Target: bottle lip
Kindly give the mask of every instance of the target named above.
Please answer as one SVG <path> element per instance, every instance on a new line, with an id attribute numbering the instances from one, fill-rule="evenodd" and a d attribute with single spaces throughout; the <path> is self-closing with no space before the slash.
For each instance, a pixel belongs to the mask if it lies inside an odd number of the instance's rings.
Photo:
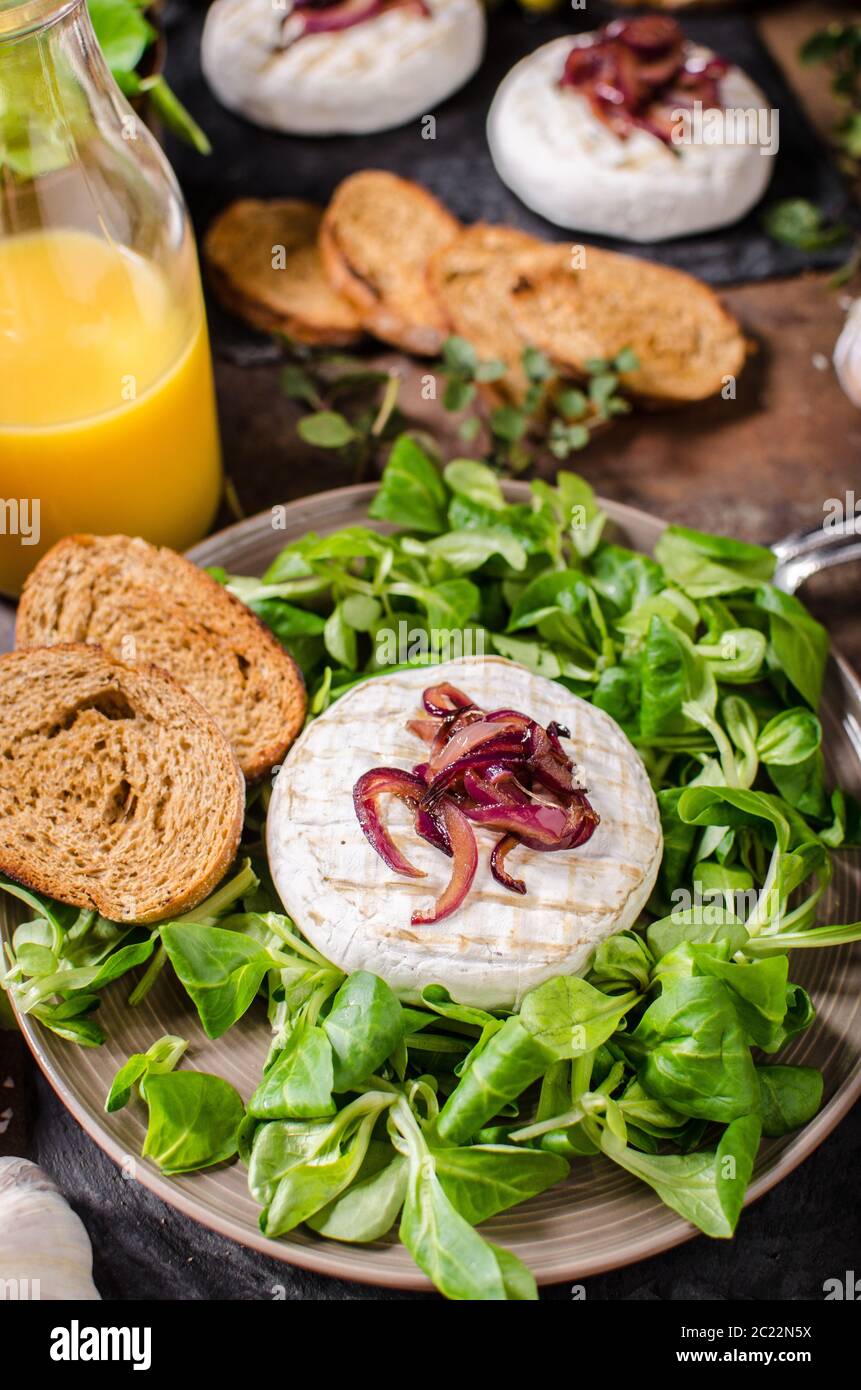
<path id="1" fill-rule="evenodd" d="M 83 0 L 0 0 L 0 40 L 20 36 L 48 26 L 81 4 Z"/>

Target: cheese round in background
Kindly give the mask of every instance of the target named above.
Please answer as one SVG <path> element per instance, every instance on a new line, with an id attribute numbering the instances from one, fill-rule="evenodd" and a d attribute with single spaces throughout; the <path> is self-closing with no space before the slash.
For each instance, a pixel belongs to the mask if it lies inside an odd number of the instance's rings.
<path id="1" fill-rule="evenodd" d="M 688 235 L 734 224 L 760 200 L 772 176 L 775 159 L 755 144 L 695 143 L 668 146 L 648 131 L 637 129 L 623 140 L 593 112 L 584 94 L 559 84 L 573 39 L 564 36 L 543 46 L 517 64 L 500 83 L 488 114 L 487 134 L 492 160 L 501 179 L 528 207 L 555 224 L 568 229 L 648 243 Z M 719 83 L 724 108 L 769 112 L 769 104 L 763 92 L 738 67 L 731 67 Z M 712 123 L 707 138 L 713 139 L 719 128 Z M 696 54 L 706 56 L 709 50 L 693 49 Z M 703 135 L 709 118 L 704 112 Z"/>
<path id="2" fill-rule="evenodd" d="M 343 30 L 306 35 L 284 48 L 281 34 L 289 11 L 270 0 L 216 0 L 207 14 L 200 55 L 204 74 L 217 98 L 226 106 L 260 125 L 288 133 L 317 135 L 369 133 L 393 128 L 430 111 L 471 78 L 482 60 L 485 37 L 485 20 L 482 0 L 427 0 L 427 14 L 417 4 L 395 7 Z"/>
<path id="3" fill-rule="evenodd" d="M 516 1008 L 526 992 L 555 975 L 584 972 L 596 945 L 636 921 L 652 889 L 661 860 L 662 838 L 657 803 L 641 760 L 626 736 L 609 716 L 555 683 L 500 657 L 473 657 L 436 666 L 393 672 L 358 685 L 313 722 L 294 745 L 276 779 L 267 820 L 267 850 L 273 880 L 285 908 L 310 942 L 345 972 L 363 969 L 378 974 L 405 997 L 413 998 L 429 983 L 443 984 L 457 1001 L 494 1009 Z M 543 853 L 519 846 L 508 855 L 506 869 L 527 883 L 525 896 L 505 890 L 490 874 L 489 855 L 500 834 L 475 826 L 480 863 L 467 899 L 451 916 L 435 924 L 411 925 L 412 911 L 430 906 L 450 877 L 452 861 L 417 835 L 408 808 L 392 797 L 382 798 L 382 816 L 397 844 L 427 878 L 406 878 L 393 873 L 365 839 L 353 806 L 353 786 L 361 775 L 378 765 L 410 769 L 424 758 L 427 747 L 404 726 L 420 709 L 423 689 L 442 680 L 454 684 L 484 709 L 514 708 L 547 726 L 553 719 L 571 731 L 562 741 L 601 821 L 588 843 L 573 850 Z"/>

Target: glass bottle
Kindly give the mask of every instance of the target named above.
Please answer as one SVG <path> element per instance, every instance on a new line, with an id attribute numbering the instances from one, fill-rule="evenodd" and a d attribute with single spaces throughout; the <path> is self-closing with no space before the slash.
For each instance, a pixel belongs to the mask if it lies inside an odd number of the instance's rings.
<path id="1" fill-rule="evenodd" d="M 14 595 L 39 555 L 63 535 L 79 532 L 132 534 L 182 550 L 204 534 L 213 520 L 220 494 L 221 468 L 209 346 L 193 233 L 175 178 L 160 148 L 119 90 L 96 43 L 84 0 L 0 0 L 0 590 Z"/>

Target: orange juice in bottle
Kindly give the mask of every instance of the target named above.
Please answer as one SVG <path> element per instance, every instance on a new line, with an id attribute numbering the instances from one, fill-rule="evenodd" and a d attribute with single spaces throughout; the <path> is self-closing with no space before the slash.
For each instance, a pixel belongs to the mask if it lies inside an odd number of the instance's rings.
<path id="1" fill-rule="evenodd" d="M 214 516 L 220 492 L 220 460 L 209 348 L 194 244 L 182 200 L 162 153 L 116 88 L 92 37 L 84 0 L 28 0 L 11 6 L 0 1 L 0 129 L 0 590 L 14 595 L 39 555 L 64 534 L 125 532 L 182 549 L 204 534 Z M 21 109 L 20 124 L 7 118 Z"/>

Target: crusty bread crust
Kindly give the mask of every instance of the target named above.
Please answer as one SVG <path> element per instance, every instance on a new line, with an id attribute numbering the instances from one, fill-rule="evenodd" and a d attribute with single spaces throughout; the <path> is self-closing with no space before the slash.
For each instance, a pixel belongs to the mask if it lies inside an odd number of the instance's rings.
<path id="1" fill-rule="evenodd" d="M 167 674 L 152 667 L 131 666 L 91 645 L 64 644 L 20 651 L 0 656 L 0 871 L 37 892 L 118 921 L 152 922 L 189 911 L 213 891 L 236 857 L 244 815 L 244 778 L 229 743 L 205 709 Z"/>
<path id="2" fill-rule="evenodd" d="M 362 336 L 359 319 L 349 300 L 332 288 L 324 272 L 317 243 L 322 211 L 316 204 L 290 199 L 261 200 L 244 198 L 231 204 L 212 221 L 204 238 L 203 249 L 208 278 L 218 298 L 232 312 L 263 331 L 280 332 L 300 343 L 311 346 L 350 346 Z"/>
<path id="3" fill-rule="evenodd" d="M 426 281 L 426 267 L 432 255 L 456 236 L 460 224 L 435 197 L 419 185 L 385 171 L 367 170 L 351 175 L 338 186 L 323 217 L 318 240 L 325 272 L 334 288 L 352 302 L 366 330 L 382 340 L 420 356 L 437 353 L 446 335 L 446 320 Z"/>
<path id="4" fill-rule="evenodd" d="M 622 388 L 630 395 L 652 405 L 674 405 L 702 400 L 721 391 L 727 377 L 735 377 L 743 369 L 748 347 L 740 327 L 708 286 L 683 272 L 651 262 L 586 246 L 583 266 L 572 267 L 569 247 L 549 246 L 524 267 L 512 291 L 512 318 L 524 339 L 547 354 L 562 370 L 585 376 L 589 360 L 613 358 L 623 347 L 631 347 L 638 360 L 638 369 L 621 374 Z"/>
<path id="5" fill-rule="evenodd" d="M 268 629 L 245 606 L 208 575 L 169 549 L 152 546 L 140 539 L 78 535 L 65 538 L 45 554 L 26 581 L 17 614 L 16 647 L 45 647 L 58 643 L 93 643 L 129 662 L 153 663 L 168 672 L 210 712 L 228 737 L 249 782 L 259 778 L 281 759 L 301 728 L 308 704 L 300 669 Z"/>
<path id="6" fill-rule="evenodd" d="M 431 257 L 427 272 L 428 284 L 452 331 L 470 342 L 482 360 L 501 360 L 509 367 L 505 377 L 494 383 L 487 394 L 520 402 L 530 385 L 521 365 L 522 350 L 528 344 L 514 322 L 512 292 L 521 275 L 521 266 L 528 265 L 535 253 L 546 249 L 545 244 L 530 235 L 509 227 L 478 223 L 464 229 L 448 244 Z"/>

